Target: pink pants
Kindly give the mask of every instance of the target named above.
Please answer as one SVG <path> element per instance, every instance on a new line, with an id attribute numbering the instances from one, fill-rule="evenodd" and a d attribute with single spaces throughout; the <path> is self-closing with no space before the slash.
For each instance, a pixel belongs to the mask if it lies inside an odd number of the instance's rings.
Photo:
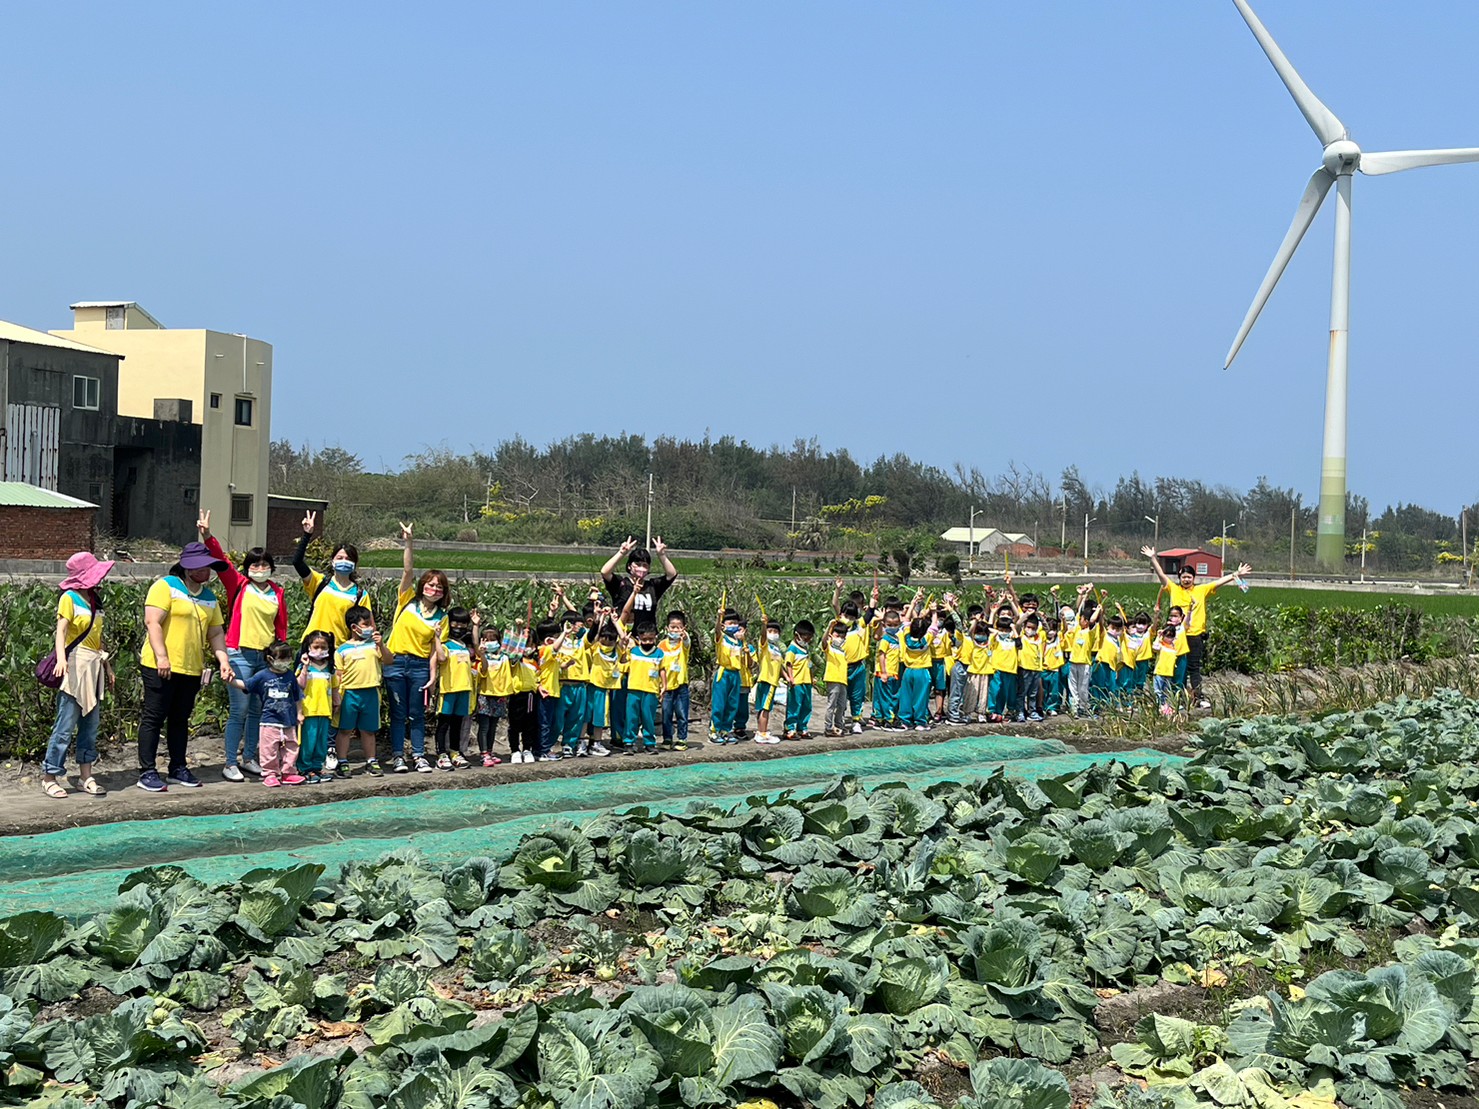
<path id="1" fill-rule="evenodd" d="M 260 725 L 259 742 L 259 759 L 264 775 L 286 776 L 295 773 L 299 750 L 296 728 L 264 723 Z"/>

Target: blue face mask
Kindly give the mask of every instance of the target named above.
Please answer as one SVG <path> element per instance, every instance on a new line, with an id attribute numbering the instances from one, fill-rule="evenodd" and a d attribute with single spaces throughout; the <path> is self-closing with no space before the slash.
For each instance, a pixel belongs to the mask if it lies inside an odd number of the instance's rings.
<path id="1" fill-rule="evenodd" d="M 724 625 L 724 633 L 732 637 L 738 634 L 739 630 L 739 625 Z"/>
<path id="2" fill-rule="evenodd" d="M 333 571 L 346 575 L 351 574 L 356 570 L 356 562 L 348 560 L 336 560 L 331 563 Z"/>
<path id="3" fill-rule="evenodd" d="M 358 632 L 359 639 L 366 641 L 372 641 L 375 635 L 375 628 L 368 626 L 360 628 Z"/>

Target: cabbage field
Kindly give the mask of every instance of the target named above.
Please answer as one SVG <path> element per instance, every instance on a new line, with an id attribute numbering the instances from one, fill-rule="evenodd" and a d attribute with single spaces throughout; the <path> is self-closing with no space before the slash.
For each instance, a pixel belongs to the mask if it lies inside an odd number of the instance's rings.
<path id="1" fill-rule="evenodd" d="M 531 835 L 509 858 L 473 857 L 443 872 L 401 854 L 327 874 L 317 865 L 254 873 L 210 889 L 173 867 L 132 875 L 109 910 L 81 922 L 38 911 L 0 921 L 0 1103 L 57 1106 L 313 1109 L 656 1109 L 737 1105 L 872 1109 L 1256 1106 L 1262 1109 L 1397 1109 L 1419 1090 L 1449 1098 L 1470 1088 L 1479 1032 L 1479 704 L 1446 694 L 1303 723 L 1282 718 L 1205 722 L 1195 759 L 1153 768 L 1114 762 L 1032 784 L 1002 775 L 920 789 L 839 782 L 824 792 L 664 814 L 637 809 Z"/>

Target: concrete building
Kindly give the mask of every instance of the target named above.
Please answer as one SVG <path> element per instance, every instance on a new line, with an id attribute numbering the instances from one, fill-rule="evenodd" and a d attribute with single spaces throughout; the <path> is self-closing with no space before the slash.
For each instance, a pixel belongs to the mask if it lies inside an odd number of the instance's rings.
<path id="1" fill-rule="evenodd" d="M 272 345 L 246 336 L 203 329 L 168 329 L 137 303 L 129 301 L 85 301 L 72 304 L 73 328 L 53 331 L 53 335 L 125 356 L 118 380 L 118 410 L 121 417 L 154 418 L 156 401 L 181 398 L 190 402 L 188 419 L 202 428 L 198 507 L 212 511 L 212 529 L 230 551 L 264 544 L 267 535 Z"/>
<path id="2" fill-rule="evenodd" d="M 994 553 L 1004 547 L 1012 554 L 1030 553 L 1034 548 L 1033 538 L 1025 533 L 1008 533 L 995 528 L 980 526 L 973 529 L 968 527 L 953 527 L 942 533 L 939 538 L 945 542 L 954 545 L 956 552 L 964 556 L 977 556 L 988 553 Z"/>
<path id="3" fill-rule="evenodd" d="M 0 409 L 6 416 L 0 428 L 0 481 L 19 482 L 98 507 L 94 523 L 101 532 L 118 537 L 153 537 L 181 543 L 193 532 L 200 484 L 200 428 L 179 421 L 182 400 L 159 403 L 160 418 L 118 417 L 119 354 L 0 320 Z M 0 545 L 9 549 L 27 538 L 21 532 L 0 536 Z"/>

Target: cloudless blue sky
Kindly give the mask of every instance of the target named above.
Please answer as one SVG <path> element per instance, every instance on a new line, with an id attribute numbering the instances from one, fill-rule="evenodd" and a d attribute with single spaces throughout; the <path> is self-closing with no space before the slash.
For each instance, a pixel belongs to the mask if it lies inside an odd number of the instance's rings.
<path id="1" fill-rule="evenodd" d="M 1221 363 L 1321 148 L 1229 0 L 1104 3 L 644 3 L 13 5 L 5 14 L 6 171 L 0 177 L 0 317 L 43 329 L 68 326 L 73 299 L 136 299 L 168 325 L 246 332 L 275 344 L 274 437 L 348 447 L 379 468 L 429 444 L 486 448 L 516 432 L 539 444 L 578 431 L 732 435 L 763 445 L 811 436 L 865 460 L 895 452 L 995 473 L 1012 460 L 1056 475 L 1072 462 L 1095 484 L 1135 469 L 1248 487 L 1260 474 L 1317 499 L 1334 213 L 1324 210 L 1230 373 Z M 1478 164 L 1356 180 L 1350 414 L 1350 486 L 1373 502 L 1416 501 L 1451 513 L 1474 498 L 1475 301 L 1479 298 Z M 1302 74 L 1366 149 L 1479 145 L 1479 6 L 1438 2 L 1260 0 L 1257 10 Z"/>

